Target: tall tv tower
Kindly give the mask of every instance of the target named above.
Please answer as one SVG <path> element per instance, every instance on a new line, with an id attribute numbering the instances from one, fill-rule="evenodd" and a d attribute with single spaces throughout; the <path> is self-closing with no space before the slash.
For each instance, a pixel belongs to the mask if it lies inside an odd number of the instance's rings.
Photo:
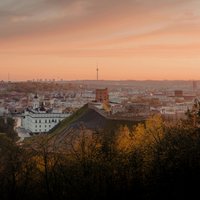
<path id="1" fill-rule="evenodd" d="M 99 69 L 98 64 L 96 69 L 97 75 L 97 82 L 99 79 Z"/>

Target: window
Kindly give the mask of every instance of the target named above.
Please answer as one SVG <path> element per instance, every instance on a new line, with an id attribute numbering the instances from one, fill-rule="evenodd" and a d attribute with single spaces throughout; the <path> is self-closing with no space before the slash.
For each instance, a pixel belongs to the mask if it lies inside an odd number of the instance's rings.
<path id="1" fill-rule="evenodd" d="M 39 123 L 41 123 L 41 120 L 39 120 Z"/>
<path id="2" fill-rule="evenodd" d="M 37 123 L 37 120 L 35 120 L 35 123 Z"/>

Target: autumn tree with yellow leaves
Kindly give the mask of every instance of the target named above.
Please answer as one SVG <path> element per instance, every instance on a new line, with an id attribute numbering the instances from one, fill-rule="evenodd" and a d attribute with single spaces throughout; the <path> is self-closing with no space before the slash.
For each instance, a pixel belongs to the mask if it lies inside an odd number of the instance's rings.
<path id="1" fill-rule="evenodd" d="M 196 182 L 200 181 L 200 132 L 198 127 L 189 125 L 183 121 L 178 122 L 175 124 L 166 124 L 160 115 L 154 115 L 144 122 L 133 126 L 122 126 L 117 130 L 110 129 L 110 130 L 93 131 L 89 130 L 81 123 L 77 130 L 71 129 L 59 136 L 45 135 L 33 138 L 25 145 L 17 146 L 13 140 L 9 138 L 4 134 L 0 136 L 0 189 L 1 199 L 5 200 L 10 199 L 32 199 L 36 200 L 43 199 L 57 200 L 72 199 L 88 199 L 92 200 L 101 199 L 127 199 L 131 198 L 138 199 L 171 199 L 181 197 L 189 197 L 197 191 Z M 193 186 L 193 190 L 189 190 L 189 186 Z"/>

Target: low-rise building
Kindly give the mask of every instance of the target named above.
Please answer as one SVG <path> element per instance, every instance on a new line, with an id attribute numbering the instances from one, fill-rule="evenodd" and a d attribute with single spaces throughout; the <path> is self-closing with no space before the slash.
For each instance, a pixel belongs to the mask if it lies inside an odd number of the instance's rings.
<path id="1" fill-rule="evenodd" d="M 24 113 L 22 119 L 22 127 L 28 131 L 28 132 L 35 133 L 44 133 L 48 132 L 53 128 L 60 122 L 67 117 L 71 115 L 70 113 L 64 113 L 61 111 L 57 111 L 52 108 L 53 109 L 47 109 L 45 108 L 43 103 L 40 104 L 37 96 L 35 96 L 34 99 L 32 108 L 27 108 Z"/>

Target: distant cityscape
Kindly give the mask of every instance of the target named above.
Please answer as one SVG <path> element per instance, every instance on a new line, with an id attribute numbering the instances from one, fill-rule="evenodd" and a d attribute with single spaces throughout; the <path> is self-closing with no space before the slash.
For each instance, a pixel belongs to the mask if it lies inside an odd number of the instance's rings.
<path id="1" fill-rule="evenodd" d="M 87 103 L 100 114 L 106 117 L 114 119 L 124 119 L 134 121 L 145 119 L 154 114 L 160 114 L 167 120 L 175 121 L 186 117 L 185 113 L 192 108 L 194 101 L 200 97 L 199 81 L 104 81 L 98 80 L 98 74 L 97 76 L 97 80 L 91 81 L 87 80 L 81 81 L 67 81 L 43 80 L 20 82 L 10 82 L 0 81 L 0 116 L 5 117 L 11 117 L 16 119 L 16 129 L 21 137 L 28 137 L 33 134 L 47 133 L 65 118 L 71 115 Z"/>

